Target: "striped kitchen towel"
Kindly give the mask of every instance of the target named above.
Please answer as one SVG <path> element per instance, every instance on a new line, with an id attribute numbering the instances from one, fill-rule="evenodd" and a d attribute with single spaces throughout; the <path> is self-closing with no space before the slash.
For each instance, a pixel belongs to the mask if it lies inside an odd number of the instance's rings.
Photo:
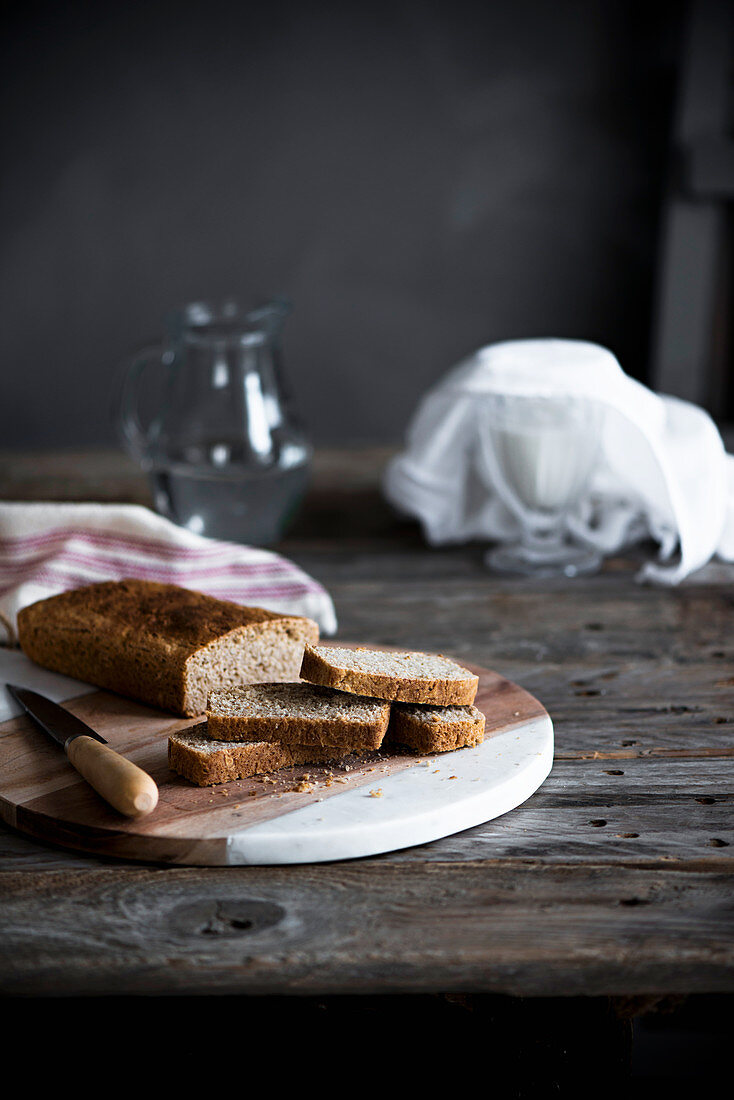
<path id="1" fill-rule="evenodd" d="M 210 539 L 191 532 L 141 506 L 86 503 L 0 503 L 0 644 L 16 645 L 16 615 L 22 607 L 51 595 L 99 581 L 135 578 L 175 584 L 243 605 L 256 606 L 283 613 L 305 615 L 317 621 L 323 633 L 335 633 L 336 619 L 332 600 L 324 588 L 295 564 L 271 551 Z"/>

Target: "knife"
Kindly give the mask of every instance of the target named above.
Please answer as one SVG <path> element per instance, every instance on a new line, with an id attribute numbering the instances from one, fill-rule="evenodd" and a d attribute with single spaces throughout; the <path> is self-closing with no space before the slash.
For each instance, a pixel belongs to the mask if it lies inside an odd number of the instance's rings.
<path id="1" fill-rule="evenodd" d="M 30 717 L 55 741 L 62 746 L 73 766 L 103 799 L 124 815 L 135 818 L 151 813 L 158 801 L 158 788 L 151 776 L 108 746 L 107 742 L 81 720 L 53 701 L 29 689 L 7 684 L 8 690 Z"/>

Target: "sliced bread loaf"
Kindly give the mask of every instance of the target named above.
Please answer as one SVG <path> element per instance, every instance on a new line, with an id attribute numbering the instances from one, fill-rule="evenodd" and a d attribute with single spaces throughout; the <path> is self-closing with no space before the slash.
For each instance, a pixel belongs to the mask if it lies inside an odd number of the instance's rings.
<path id="1" fill-rule="evenodd" d="M 296 765 L 327 763 L 344 755 L 342 750 L 314 745 L 309 746 L 287 745 L 277 742 L 256 742 L 226 743 L 213 741 L 197 732 L 197 728 L 170 734 L 168 744 L 169 767 L 190 781 L 200 786 L 208 786 L 270 772 Z"/>
<path id="2" fill-rule="evenodd" d="M 386 741 L 406 746 L 419 753 L 438 753 L 480 744 L 484 741 L 485 717 L 475 706 L 425 706 L 398 703 L 393 706 Z"/>
<path id="3" fill-rule="evenodd" d="M 320 745 L 340 748 L 345 752 L 379 749 L 388 726 L 390 705 L 381 700 L 346 695 L 340 692 L 300 682 L 263 684 L 224 691 L 211 691 L 207 708 L 207 735 L 218 741 L 274 741 L 298 745 Z"/>
<path id="4" fill-rule="evenodd" d="M 388 652 L 361 647 L 354 649 L 313 645 L 309 643 L 305 647 L 300 676 L 305 680 L 347 692 L 393 701 L 440 705 L 467 705 L 473 703 L 478 687 L 478 676 L 445 656 L 418 652 Z"/>
<path id="5" fill-rule="evenodd" d="M 318 624 L 304 617 L 282 615 L 264 609 L 244 607 L 176 586 L 132 579 L 88 585 L 38 602 L 21 610 L 18 617 L 19 644 L 30 659 L 47 668 L 182 715 L 195 716 L 204 713 L 208 692 L 215 687 L 229 687 L 254 682 L 297 679 L 305 643 L 318 641 Z"/>

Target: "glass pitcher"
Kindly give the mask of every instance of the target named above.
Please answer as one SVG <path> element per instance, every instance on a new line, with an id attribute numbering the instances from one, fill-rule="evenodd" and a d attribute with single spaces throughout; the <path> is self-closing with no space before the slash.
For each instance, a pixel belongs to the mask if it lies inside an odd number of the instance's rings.
<path id="1" fill-rule="evenodd" d="M 283 384 L 280 337 L 290 306 L 286 300 L 277 300 L 249 312 L 230 301 L 219 307 L 203 303 L 190 304 L 170 316 L 166 342 L 143 350 L 127 365 L 120 402 L 119 422 L 127 448 L 150 475 L 157 510 L 189 530 L 216 538 L 265 546 L 277 542 L 298 510 L 306 488 L 312 451 L 293 413 Z"/>

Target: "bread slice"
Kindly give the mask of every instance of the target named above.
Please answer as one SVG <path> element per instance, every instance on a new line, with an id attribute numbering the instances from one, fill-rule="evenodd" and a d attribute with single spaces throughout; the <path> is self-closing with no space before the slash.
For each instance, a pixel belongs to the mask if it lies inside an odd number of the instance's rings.
<path id="1" fill-rule="evenodd" d="M 480 744 L 484 741 L 485 717 L 475 706 L 425 706 L 397 703 L 392 708 L 386 741 L 406 746 L 418 753 L 439 753 Z"/>
<path id="2" fill-rule="evenodd" d="M 295 765 L 320 764 L 339 759 L 345 754 L 343 750 L 328 747 L 287 745 L 277 742 L 251 742 L 233 743 L 213 741 L 197 732 L 200 727 L 169 735 L 168 746 L 169 768 L 199 786 L 214 785 L 278 770 Z"/>
<path id="3" fill-rule="evenodd" d="M 362 647 L 354 649 L 313 645 L 309 643 L 305 647 L 300 676 L 305 680 L 344 691 L 387 700 L 438 705 L 467 705 L 473 703 L 478 687 L 478 677 L 447 657 L 419 652 L 386 652 Z"/>
<path id="4" fill-rule="evenodd" d="M 212 691 L 207 708 L 207 735 L 216 741 L 275 741 L 293 745 L 315 745 L 341 748 L 344 752 L 374 750 L 381 745 L 389 722 L 390 706 L 384 701 L 347 695 L 330 689 L 299 682 L 262 684 L 225 691 Z"/>
<path id="5" fill-rule="evenodd" d="M 195 716 L 204 713 L 208 692 L 215 687 L 232 687 L 251 682 L 297 679 L 305 642 L 318 641 L 318 625 L 308 618 L 282 615 L 264 609 L 244 607 L 177 586 L 132 579 L 89 585 L 40 601 L 21 610 L 18 616 L 19 645 L 30 659 L 47 668 L 185 716 Z"/>

